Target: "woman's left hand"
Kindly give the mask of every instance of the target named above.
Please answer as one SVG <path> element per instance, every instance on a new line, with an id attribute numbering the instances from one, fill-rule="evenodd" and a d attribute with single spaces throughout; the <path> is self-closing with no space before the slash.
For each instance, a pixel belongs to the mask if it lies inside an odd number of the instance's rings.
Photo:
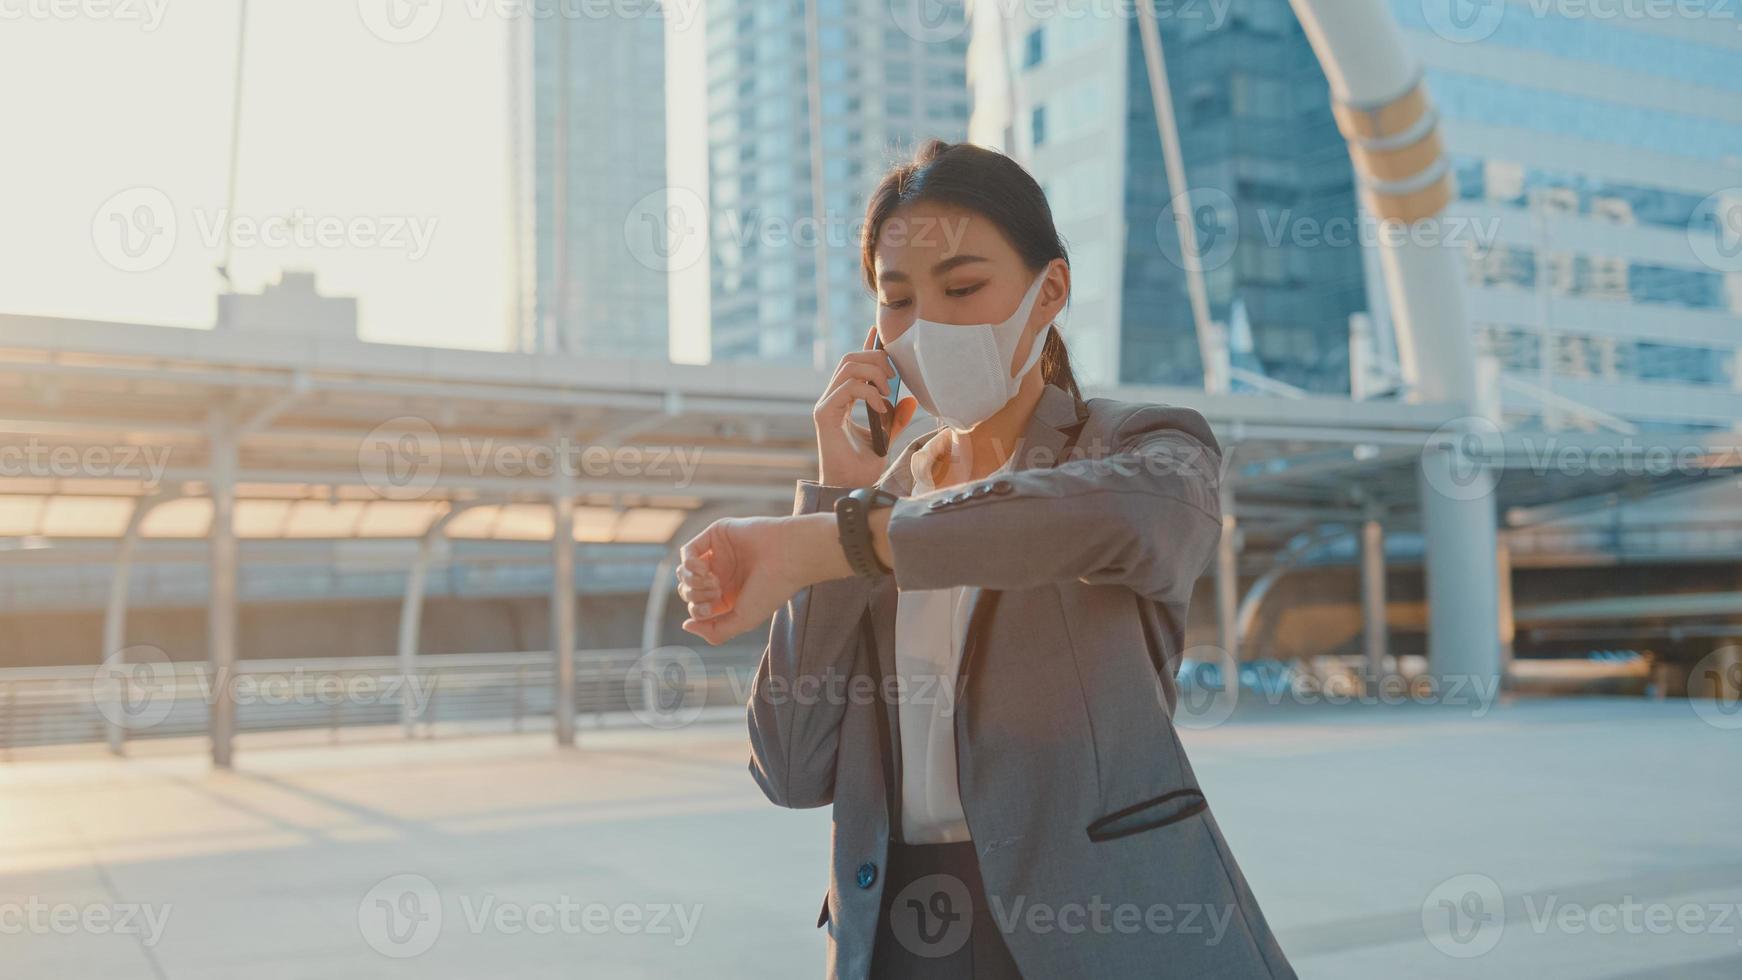
<path id="1" fill-rule="evenodd" d="M 678 571 L 680 597 L 687 603 L 689 615 L 681 627 L 716 646 L 766 621 L 786 601 L 814 580 L 817 531 L 826 529 L 801 517 L 719 519 L 681 547 Z M 824 515 L 832 525 L 833 516 Z"/>

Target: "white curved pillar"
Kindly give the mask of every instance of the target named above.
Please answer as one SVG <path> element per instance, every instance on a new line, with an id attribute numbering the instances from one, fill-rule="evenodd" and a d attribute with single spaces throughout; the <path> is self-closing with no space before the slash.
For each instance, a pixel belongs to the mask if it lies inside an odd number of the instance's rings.
<path id="1" fill-rule="evenodd" d="M 1373 219 L 1394 221 L 1411 228 L 1438 220 L 1456 191 L 1438 133 L 1438 114 L 1421 83 L 1421 72 L 1384 0 L 1290 0 L 1330 83 L 1336 119 L 1349 147 L 1359 179 L 1362 206 Z M 1475 401 L 1474 359 L 1466 319 L 1460 255 L 1445 246 L 1419 244 L 1412 234 L 1378 248 L 1396 324 L 1403 372 L 1416 400 L 1470 405 Z"/>
<path id="2" fill-rule="evenodd" d="M 1481 397 L 1465 305 L 1462 259 L 1444 233 L 1442 214 L 1455 195 L 1455 183 L 1441 145 L 1437 113 L 1421 81 L 1421 70 L 1384 0 L 1290 0 L 1329 80 L 1335 114 L 1357 172 L 1363 211 L 1407 234 L 1381 235 L 1377 248 L 1395 324 L 1402 371 L 1412 400 L 1449 404 L 1458 416 L 1423 452 L 1419 474 L 1430 618 L 1430 668 L 1447 689 L 1494 691 L 1502 675 L 1493 474 L 1481 472 L 1482 460 L 1466 454 L 1469 433 L 1487 428 L 1477 414 L 1490 410 Z"/>

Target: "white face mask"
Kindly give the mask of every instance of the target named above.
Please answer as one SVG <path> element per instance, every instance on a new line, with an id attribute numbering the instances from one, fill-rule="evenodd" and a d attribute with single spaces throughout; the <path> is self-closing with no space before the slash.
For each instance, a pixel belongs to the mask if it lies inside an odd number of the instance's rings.
<path id="1" fill-rule="evenodd" d="M 1014 376 L 1010 375 L 1011 362 L 1046 274 L 1044 270 L 1031 285 L 1018 309 L 1001 324 L 956 325 L 918 319 L 902 334 L 884 346 L 904 382 L 923 409 L 953 429 L 967 430 L 992 415 L 1016 395 L 1024 378 L 1039 361 L 1047 336 L 1045 330 L 1036 335 L 1027 359 Z"/>

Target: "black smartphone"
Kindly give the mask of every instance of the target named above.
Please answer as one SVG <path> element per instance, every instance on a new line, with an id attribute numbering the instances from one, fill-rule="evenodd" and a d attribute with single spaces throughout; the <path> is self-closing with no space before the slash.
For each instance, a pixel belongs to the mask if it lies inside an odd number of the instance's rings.
<path id="1" fill-rule="evenodd" d="M 886 420 L 883 413 L 873 409 L 867 403 L 867 413 L 871 435 L 873 451 L 880 457 L 886 457 L 889 449 L 888 428 L 894 424 L 894 407 L 899 401 L 899 373 L 893 373 L 889 381 L 890 392 L 889 401 L 891 408 Z M 885 346 L 873 327 L 874 343 L 870 349 L 883 350 Z"/>

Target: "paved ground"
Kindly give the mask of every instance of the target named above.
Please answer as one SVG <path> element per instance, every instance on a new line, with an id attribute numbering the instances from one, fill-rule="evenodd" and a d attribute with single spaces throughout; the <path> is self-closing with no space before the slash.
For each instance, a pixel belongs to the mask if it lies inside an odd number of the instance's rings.
<path id="1" fill-rule="evenodd" d="M 742 722 L 697 725 L 679 734 L 635 730 L 583 732 L 584 750 L 557 754 L 537 735 L 339 745 L 279 737 L 243 743 L 235 773 L 211 773 L 193 744 L 157 744 L 122 762 L 81 750 L 0 764 L 0 974 L 8 978 L 222 980 L 240 978 L 817 977 L 824 941 L 813 925 L 824 882 L 828 812 L 779 810 L 765 803 L 746 772 Z M 1442 708 L 1286 707 L 1247 715 L 1185 736 L 1210 800 L 1266 911 L 1303 978 L 1736 978 L 1742 970 L 1742 732 L 1701 721 L 1684 702 L 1554 701 L 1495 707 L 1480 718 Z M 1463 912 L 1456 931 L 1446 932 L 1448 908 Z"/>

